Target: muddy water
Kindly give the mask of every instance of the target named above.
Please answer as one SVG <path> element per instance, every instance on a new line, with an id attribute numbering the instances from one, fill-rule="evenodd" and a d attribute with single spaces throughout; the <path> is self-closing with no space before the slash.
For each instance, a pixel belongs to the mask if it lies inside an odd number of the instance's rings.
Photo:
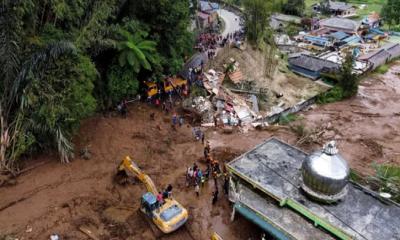
<path id="1" fill-rule="evenodd" d="M 361 83 L 357 96 L 351 99 L 323 106 L 318 106 L 317 108 L 304 113 L 304 122 L 307 127 L 312 128 L 329 125 L 329 133 L 322 136 L 321 142 L 331 138 L 337 139 L 342 153 L 350 163 L 351 167 L 355 168 L 361 172 L 372 173 L 371 165 L 373 162 L 384 163 L 391 163 L 400 164 L 400 78 L 396 73 L 400 72 L 400 63 L 396 63 L 391 66 L 388 72 L 383 75 L 373 75 L 364 79 Z"/>

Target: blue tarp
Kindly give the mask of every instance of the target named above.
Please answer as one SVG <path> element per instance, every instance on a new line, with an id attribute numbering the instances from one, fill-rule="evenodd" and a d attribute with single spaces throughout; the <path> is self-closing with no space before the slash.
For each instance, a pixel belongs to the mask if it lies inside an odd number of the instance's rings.
<path id="1" fill-rule="evenodd" d="M 244 205 L 245 204 L 235 203 L 234 206 L 235 210 L 238 212 L 247 219 L 255 224 L 265 231 L 269 233 L 270 235 L 276 239 L 281 240 L 290 240 L 290 238 L 283 232 L 279 229 L 274 226 L 266 220 L 263 217 Z"/>

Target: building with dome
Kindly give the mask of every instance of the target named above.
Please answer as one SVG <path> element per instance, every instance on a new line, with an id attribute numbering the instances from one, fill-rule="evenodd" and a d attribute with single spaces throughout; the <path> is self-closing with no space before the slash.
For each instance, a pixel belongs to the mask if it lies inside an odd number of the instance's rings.
<path id="1" fill-rule="evenodd" d="M 400 239 L 400 209 L 399 205 L 349 180 L 350 169 L 346 161 L 341 155 L 335 142 L 329 142 L 322 148 L 308 154 L 275 138 L 271 138 L 226 165 L 230 174 L 229 199 L 233 204 L 232 221 L 238 213 L 243 216 L 261 228 L 275 239 L 323 240 L 330 239 L 356 239 L 365 240 L 386 239 L 391 240 Z"/>

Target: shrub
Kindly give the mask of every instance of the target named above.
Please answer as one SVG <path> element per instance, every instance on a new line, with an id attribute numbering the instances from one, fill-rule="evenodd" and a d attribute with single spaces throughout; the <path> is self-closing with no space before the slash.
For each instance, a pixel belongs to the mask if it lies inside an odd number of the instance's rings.
<path id="1" fill-rule="evenodd" d="M 279 124 L 284 125 L 290 124 L 289 123 L 297 120 L 299 118 L 294 114 L 290 113 L 288 114 L 284 114 L 279 117 Z"/>
<path id="2" fill-rule="evenodd" d="M 343 89 L 337 85 L 330 90 L 324 93 L 320 94 L 317 98 L 316 102 L 319 104 L 325 104 L 334 102 L 339 101 L 343 99 Z"/>
<path id="3" fill-rule="evenodd" d="M 134 72 L 130 69 L 118 66 L 119 65 L 113 65 L 110 69 L 107 75 L 107 88 L 109 95 L 110 100 L 111 99 L 112 103 L 118 103 L 121 99 L 134 96 L 136 95 L 139 87 L 139 83 Z"/>
<path id="4" fill-rule="evenodd" d="M 389 70 L 389 66 L 385 64 L 380 66 L 376 69 L 375 68 L 375 72 L 380 74 L 384 74 L 385 73 Z"/>

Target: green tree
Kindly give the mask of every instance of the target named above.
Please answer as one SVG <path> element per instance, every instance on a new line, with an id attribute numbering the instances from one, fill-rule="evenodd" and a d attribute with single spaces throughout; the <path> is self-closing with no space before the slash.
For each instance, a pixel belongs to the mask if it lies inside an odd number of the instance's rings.
<path id="1" fill-rule="evenodd" d="M 113 65 L 109 70 L 107 74 L 107 79 L 108 83 L 107 85 L 108 95 L 112 103 L 117 103 L 122 99 L 127 97 L 131 97 L 136 95 L 139 87 L 139 83 L 137 79 L 137 75 L 130 69 L 126 67 L 121 67 L 117 65 Z"/>
<path id="2" fill-rule="evenodd" d="M 157 47 L 160 57 L 160 62 L 166 72 L 174 74 L 181 70 L 186 57 L 190 56 L 193 50 L 193 44 L 194 42 L 193 33 L 189 32 L 190 14 L 189 1 L 185 0 L 143 0 L 139 1 L 133 0 L 128 0 L 129 6 L 126 10 L 126 16 L 130 19 L 136 19 L 149 28 L 149 34 L 151 39 L 157 42 Z"/>
<path id="3" fill-rule="evenodd" d="M 389 27 L 400 24 L 400 0 L 387 0 L 386 4 L 384 5 L 382 9 L 381 14 L 384 19 L 389 26 Z"/>
<path id="4" fill-rule="evenodd" d="M 117 48 L 119 52 L 119 56 L 118 60 L 121 67 L 123 67 L 127 64 L 133 68 L 134 72 L 138 73 L 142 67 L 147 70 L 151 70 L 151 63 L 156 62 L 153 55 L 156 51 L 156 42 L 149 40 L 143 40 L 149 35 L 145 32 L 141 31 L 137 31 L 136 33 L 132 34 L 126 30 L 120 29 L 119 33 L 123 40 L 117 43 Z"/>
<path id="5" fill-rule="evenodd" d="M 11 1 L 3 0 L 0 11 L 0 63 L 3 67 L 0 70 L 0 170 L 15 171 L 16 167 L 15 163 L 19 156 L 36 148 L 38 149 L 55 144 L 59 152 L 62 161 L 67 163 L 72 155 L 72 146 L 70 142 L 71 133 L 81 119 L 93 111 L 95 107 L 95 102 L 91 95 L 92 86 L 88 78 L 93 79 L 96 72 L 93 66 L 91 71 L 75 71 L 71 66 L 82 68 L 88 67 L 91 61 L 84 61 L 80 58 L 77 50 L 71 42 L 63 41 L 51 41 L 51 43 L 42 43 L 34 45 L 26 41 L 32 32 L 24 29 L 26 21 L 35 9 L 28 5 L 29 1 Z"/>
<path id="6" fill-rule="evenodd" d="M 282 7 L 283 12 L 287 14 L 299 16 L 303 16 L 305 8 L 305 4 L 304 0 L 288 0 Z"/>
<path id="7" fill-rule="evenodd" d="M 343 96 L 344 98 L 348 98 L 353 96 L 357 94 L 359 81 L 359 77 L 353 72 L 353 68 L 354 60 L 353 55 L 349 52 L 346 56 L 344 63 L 342 65 L 341 70 L 339 74 L 339 86 L 342 88 L 343 92 Z"/>
<path id="8" fill-rule="evenodd" d="M 273 8 L 273 1 L 257 0 L 245 0 L 244 3 L 245 11 L 244 15 L 246 24 L 246 30 L 247 36 L 249 41 L 256 45 L 260 45 L 268 30 L 269 26 L 269 19 L 271 12 Z"/>

